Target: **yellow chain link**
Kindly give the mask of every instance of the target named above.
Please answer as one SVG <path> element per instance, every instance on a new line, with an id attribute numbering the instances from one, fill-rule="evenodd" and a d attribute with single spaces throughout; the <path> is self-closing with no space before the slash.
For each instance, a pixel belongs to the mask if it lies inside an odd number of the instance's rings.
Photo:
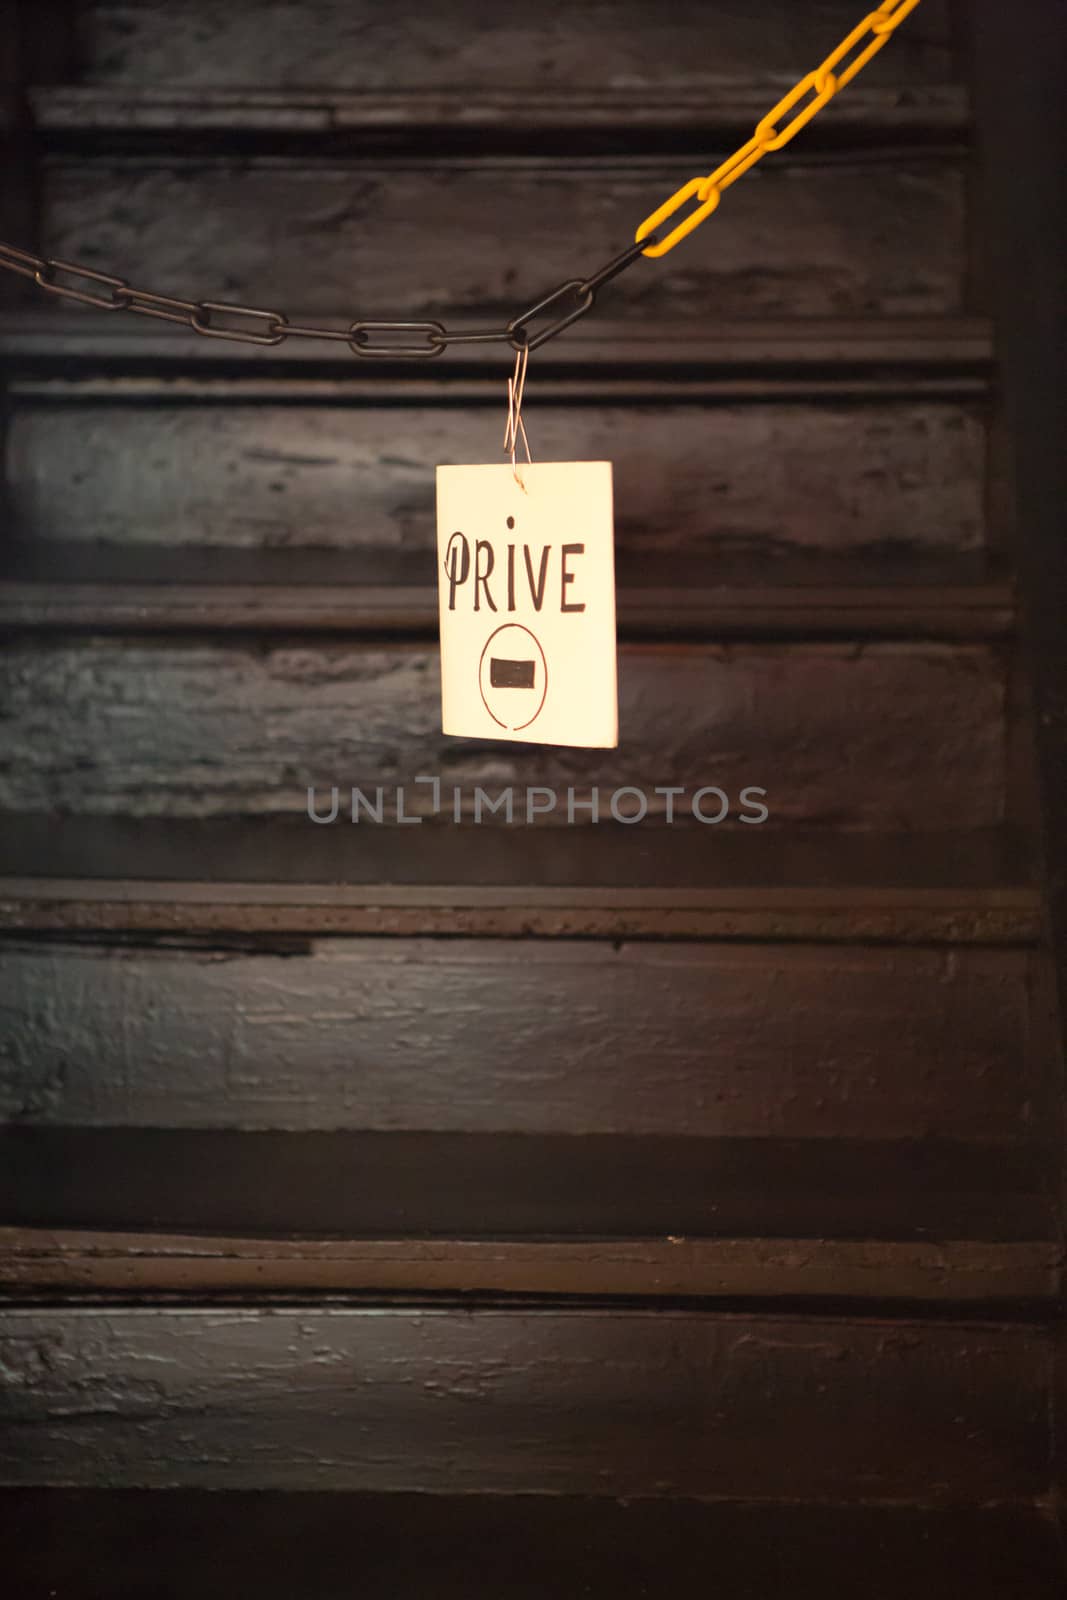
<path id="1" fill-rule="evenodd" d="M 717 209 L 723 191 L 755 165 L 766 153 L 783 148 L 886 44 L 890 36 L 918 4 L 920 0 L 888 0 L 867 15 L 815 69 L 804 76 L 759 122 L 752 137 L 707 177 L 693 177 L 641 223 L 634 237 L 639 242 L 693 198 L 700 202 L 666 237 L 641 253 L 648 257 L 662 257 Z M 779 118 L 793 111 L 792 119 L 779 128 Z M 812 97 L 801 105 L 806 94 Z"/>

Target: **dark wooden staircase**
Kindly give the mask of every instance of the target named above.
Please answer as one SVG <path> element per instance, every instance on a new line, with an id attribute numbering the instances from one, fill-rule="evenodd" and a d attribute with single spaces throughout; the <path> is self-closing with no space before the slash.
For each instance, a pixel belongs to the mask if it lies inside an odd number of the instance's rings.
<path id="1" fill-rule="evenodd" d="M 1060 1027 L 1042 815 L 1040 672 L 1025 651 L 1028 615 L 1043 615 L 1011 471 L 1016 426 L 1002 383 L 980 52 L 971 9 L 925 0 L 877 63 L 673 254 L 620 276 L 590 317 L 531 357 L 525 414 L 535 459 L 614 459 L 620 595 L 620 748 L 607 752 L 451 740 L 438 732 L 433 465 L 499 457 L 508 357 L 471 346 L 428 364 L 359 362 L 342 346 L 237 347 L 132 317 L 63 308 L 3 284 L 4 529 L 0 557 L 0 1524 L 17 1597 L 630 1595 L 1049 1597 L 1062 1593 L 1063 1234 Z M 610 255 L 663 196 L 744 138 L 775 98 L 859 19 L 855 1 L 482 6 L 85 0 L 11 10 L 4 105 L 11 170 L 0 235 L 170 293 L 276 306 L 294 317 L 499 319 Z M 645 821 L 473 825 L 474 786 L 646 792 Z M 663 787 L 767 790 L 767 824 L 666 822 Z M 309 821 L 307 790 L 405 788 L 418 825 Z M 447 814 L 432 816 L 420 774 L 441 778 Z"/>

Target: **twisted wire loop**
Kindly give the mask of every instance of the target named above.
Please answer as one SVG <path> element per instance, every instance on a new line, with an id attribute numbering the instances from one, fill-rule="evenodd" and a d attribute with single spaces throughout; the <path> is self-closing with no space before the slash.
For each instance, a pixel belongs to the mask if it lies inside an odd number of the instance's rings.
<path id="1" fill-rule="evenodd" d="M 192 301 L 138 289 L 123 279 L 93 268 L 0 243 L 0 269 L 28 279 L 50 296 L 110 312 L 121 311 L 182 326 L 204 337 L 274 348 L 290 338 L 343 343 L 358 357 L 385 360 L 432 359 L 453 345 L 505 344 L 527 356 L 592 310 L 599 289 L 644 256 L 661 258 L 716 210 L 725 191 L 770 152 L 784 148 L 883 47 L 920 0 L 886 0 L 858 23 L 822 62 L 798 81 L 758 123 L 751 137 L 708 175 L 691 178 L 638 226 L 634 243 L 588 277 L 567 279 L 499 328 L 449 331 L 440 321 L 352 321 L 345 328 L 296 324 L 277 311 L 210 300 Z M 695 200 L 693 208 L 663 237 L 659 228 Z M 544 324 L 532 331 L 530 325 L 546 317 Z"/>
<path id="2" fill-rule="evenodd" d="M 532 456 L 522 416 L 522 408 L 530 346 L 524 344 L 516 355 L 514 374 L 509 377 L 507 386 L 508 406 L 504 442 L 504 451 L 509 452 L 512 471 L 516 482 L 523 492 L 527 492 L 516 462 L 516 452 L 519 438 L 521 437 L 528 462 L 532 464 Z"/>

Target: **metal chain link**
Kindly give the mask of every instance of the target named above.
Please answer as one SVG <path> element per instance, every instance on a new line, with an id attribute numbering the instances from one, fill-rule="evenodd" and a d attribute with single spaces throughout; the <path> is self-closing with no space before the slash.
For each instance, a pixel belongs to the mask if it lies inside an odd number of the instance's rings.
<path id="1" fill-rule="evenodd" d="M 270 347 L 292 338 L 342 342 L 358 357 L 382 359 L 427 359 L 441 355 L 450 345 L 506 343 L 515 350 L 533 351 L 592 310 L 599 289 L 642 256 L 661 257 L 716 210 L 724 191 L 770 151 L 781 149 L 876 55 L 920 0 L 884 0 L 814 69 L 789 90 L 757 125 L 753 136 L 706 177 L 693 177 L 638 226 L 634 244 L 585 279 L 569 278 L 497 329 L 449 332 L 440 321 L 355 321 L 343 328 L 294 324 L 281 312 L 225 302 L 184 300 L 137 289 L 121 278 L 65 260 L 39 255 L 0 242 L 0 268 L 28 278 L 49 295 L 107 311 L 122 311 L 183 326 L 204 337 Z M 693 198 L 700 204 L 662 240 L 656 230 Z M 529 325 L 550 312 L 549 321 L 532 334 Z M 778 118 L 794 113 L 784 128 L 778 128 Z"/>

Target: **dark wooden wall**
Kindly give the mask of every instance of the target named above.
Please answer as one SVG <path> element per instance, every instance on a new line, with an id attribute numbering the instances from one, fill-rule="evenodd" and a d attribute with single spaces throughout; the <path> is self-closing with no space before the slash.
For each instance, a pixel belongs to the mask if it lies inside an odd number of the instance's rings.
<path id="1" fill-rule="evenodd" d="M 1034 705 L 1035 740 L 1040 770 L 1042 856 L 1047 907 L 1045 985 L 1050 1010 L 1059 1002 L 1059 1028 L 1055 1028 L 1051 1064 L 1055 1082 L 1063 1085 L 1063 1023 L 1067 1010 L 1067 711 L 1066 700 L 1067 547 L 1063 539 L 1064 458 L 1055 441 L 1063 432 L 1067 339 L 1065 335 L 1067 211 L 1062 160 L 1065 132 L 1061 80 L 1067 61 L 1067 34 L 1061 7 L 1037 6 L 1026 27 L 1015 26 L 1006 11 L 982 1 L 974 36 L 976 101 L 981 113 L 981 159 L 993 228 L 988 229 L 987 250 L 1001 332 L 1001 360 L 1009 414 L 1020 521 L 1019 561 L 1025 624 L 1022 641 Z M 1061 1506 L 1067 1498 L 1067 1361 L 1061 1328 L 1057 1394 L 1057 1483 Z M 1062 1147 L 1066 1133 L 1061 1119 L 1055 1128 Z M 1024 276 L 1017 271 L 1020 259 L 1028 263 Z"/>
<path id="2" fill-rule="evenodd" d="M 564 1592 L 576 1571 L 613 1595 L 706 1583 L 709 1539 L 730 1550 L 724 1593 L 1057 1594 L 1053 1510 L 1063 1264 L 1061 1092 L 1048 914 L 1058 892 L 1056 611 L 1047 453 L 1025 450 L 1028 343 L 1013 342 L 996 250 L 1011 145 L 969 8 L 925 0 L 876 62 L 792 144 L 733 187 L 704 228 L 662 261 L 642 260 L 602 292 L 595 313 L 531 356 L 525 412 L 534 458 L 616 461 L 622 739 L 613 753 L 449 740 L 439 734 L 432 466 L 500 458 L 508 354 L 472 346 L 430 363 L 360 362 L 341 345 L 229 346 L 150 321 L 48 303 L 29 286 L 4 283 L 0 713 L 0 1521 L 20 1528 L 27 1593 L 90 1581 L 74 1546 L 88 1540 L 115 1592 L 214 1593 L 227 1559 L 277 1585 L 267 1524 L 308 1528 L 308 1600 L 330 1593 L 346 1529 L 366 1527 L 367 1593 L 474 1592 L 486 1530 L 517 1557 L 497 1593 Z M 854 3 L 508 5 L 66 0 L 19 13 L 3 36 L 4 236 L 166 294 L 238 301 L 344 326 L 356 316 L 496 323 L 625 246 L 645 213 L 748 136 L 756 119 L 859 18 Z M 668 826 L 660 798 L 642 824 L 471 826 L 473 785 L 722 786 L 736 803 L 720 827 Z M 308 822 L 306 790 L 409 784 L 422 773 L 465 788 L 464 815 L 407 828 Z M 745 827 L 735 797 L 746 784 L 767 789 L 768 823 Z M 213 1522 L 199 1489 L 227 1491 Z"/>

